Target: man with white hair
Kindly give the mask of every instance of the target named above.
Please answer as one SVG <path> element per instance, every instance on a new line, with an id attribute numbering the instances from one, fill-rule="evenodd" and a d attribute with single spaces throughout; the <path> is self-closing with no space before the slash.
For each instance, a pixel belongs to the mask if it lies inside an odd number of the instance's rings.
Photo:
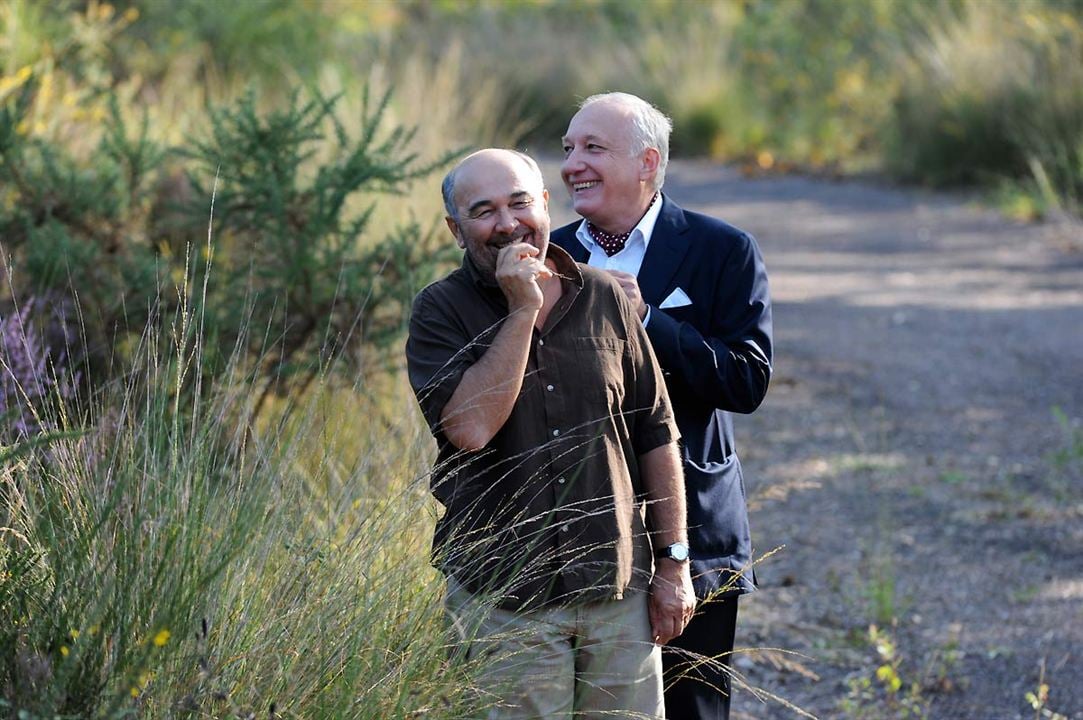
<path id="1" fill-rule="evenodd" d="M 741 466 L 736 453 L 730 412 L 752 413 L 765 397 L 771 372 L 772 344 L 771 308 L 765 266 L 754 238 L 721 220 L 684 210 L 662 193 L 672 123 L 646 100 L 620 92 L 588 97 L 571 120 L 563 140 L 562 177 L 581 220 L 554 231 L 552 240 L 579 261 L 609 271 L 619 282 L 636 309 L 662 367 L 680 432 L 688 503 L 689 540 L 693 581 L 700 604 L 688 628 L 663 654 L 666 676 L 666 709 L 668 718 L 728 718 L 730 698 L 729 659 L 733 648 L 738 596 L 755 588 L 750 534 Z M 685 561 L 684 557 L 662 557 L 658 565 Z"/>
<path id="2" fill-rule="evenodd" d="M 549 244 L 548 194 L 535 161 L 520 153 L 491 149 L 468 155 L 443 182 L 448 227 L 465 253 L 461 268 L 421 291 L 414 302 L 406 351 L 410 381 L 440 450 L 432 476 L 432 493 L 447 510 L 437 525 L 434 542 L 437 564 L 448 576 L 447 610 L 473 657 L 490 658 L 482 682 L 497 701 L 490 718 L 663 717 L 660 645 L 680 633 L 693 613 L 694 595 L 687 563 L 670 564 L 651 575 L 651 554 L 659 548 L 686 548 L 685 497 L 673 419 L 661 373 L 641 323 L 618 284 L 608 274 L 576 264 L 563 250 Z"/>

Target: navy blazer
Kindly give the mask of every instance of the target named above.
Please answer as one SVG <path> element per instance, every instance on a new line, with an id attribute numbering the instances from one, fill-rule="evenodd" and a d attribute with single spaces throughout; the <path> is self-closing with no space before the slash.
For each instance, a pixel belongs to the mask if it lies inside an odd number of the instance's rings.
<path id="1" fill-rule="evenodd" d="M 743 477 L 734 442 L 731 412 L 750 413 L 758 407 L 766 394 L 771 373 L 772 345 L 772 316 L 766 269 L 754 237 L 715 218 L 684 210 L 665 197 L 637 280 L 651 314 L 647 332 L 664 373 L 682 440 L 687 498 L 693 581 L 699 598 L 748 592 L 756 586 L 750 562 L 752 550 Z M 590 255 L 575 236 L 578 220 L 553 232 L 550 240 L 567 250 L 578 261 L 586 263 Z M 679 287 L 692 302 L 680 307 L 658 308 Z"/>

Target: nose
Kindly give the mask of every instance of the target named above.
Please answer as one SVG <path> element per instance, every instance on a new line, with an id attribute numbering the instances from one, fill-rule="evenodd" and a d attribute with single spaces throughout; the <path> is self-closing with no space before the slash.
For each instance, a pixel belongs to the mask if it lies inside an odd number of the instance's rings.
<path id="1" fill-rule="evenodd" d="M 495 231 L 506 234 L 511 232 L 518 226 L 519 222 L 517 218 L 510 208 L 505 207 L 500 209 L 497 213 Z"/>
<path id="2" fill-rule="evenodd" d="M 567 179 L 568 176 L 582 169 L 582 163 L 577 149 L 573 148 L 566 155 L 561 165 L 560 171 L 563 178 Z"/>

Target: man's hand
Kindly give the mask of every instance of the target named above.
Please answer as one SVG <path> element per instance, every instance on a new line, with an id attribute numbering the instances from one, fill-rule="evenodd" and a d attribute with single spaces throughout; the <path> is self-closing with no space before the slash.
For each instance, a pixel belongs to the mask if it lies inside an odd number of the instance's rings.
<path id="1" fill-rule="evenodd" d="M 647 306 L 641 294 L 636 276 L 625 272 L 614 270 L 607 271 L 618 281 L 627 298 L 629 299 L 636 311 L 640 319 L 643 320 L 647 312 Z"/>
<path id="2" fill-rule="evenodd" d="M 691 619 L 695 609 L 696 600 L 690 574 L 689 562 L 679 563 L 667 558 L 656 561 L 656 571 L 651 583 L 649 609 L 653 639 L 656 644 L 663 645 L 681 634 Z"/>
<path id="3" fill-rule="evenodd" d="M 498 254 L 495 274 L 497 281 L 509 303 L 509 310 L 513 312 L 521 309 L 536 310 L 542 307 L 544 299 L 543 292 L 537 280 L 552 277 L 552 273 L 538 257 L 540 251 L 535 247 L 523 242 L 517 242 L 501 248 Z"/>

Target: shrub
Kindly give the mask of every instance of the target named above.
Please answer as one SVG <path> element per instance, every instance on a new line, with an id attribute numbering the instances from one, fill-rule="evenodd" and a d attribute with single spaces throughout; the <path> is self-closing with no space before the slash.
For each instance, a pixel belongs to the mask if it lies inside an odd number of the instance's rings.
<path id="1" fill-rule="evenodd" d="M 359 137 L 353 140 L 334 113 L 335 101 L 319 97 L 301 103 L 296 97 L 286 109 L 259 116 L 251 96 L 212 114 L 210 135 L 182 152 L 195 165 L 187 174 L 196 202 L 181 210 L 190 227 L 181 237 L 190 237 L 204 220 L 205 199 L 214 196 L 214 237 L 191 261 L 199 278 L 212 263 L 216 268 L 206 296 L 205 331 L 214 344 L 208 363 L 213 367 L 234 348 L 243 347 L 247 356 L 260 362 L 266 391 L 306 388 L 335 355 L 358 361 L 362 342 L 376 349 L 388 347 L 405 325 L 414 293 L 433 278 L 455 247 L 447 242 L 436 243 L 432 232 L 424 234 L 416 221 L 376 232 L 370 227 L 377 194 L 403 194 L 410 181 L 426 176 L 455 156 L 454 152 L 422 165 L 408 148 L 413 134 L 398 126 L 382 137 L 381 120 L 390 96 L 386 94 L 374 107 L 364 106 Z M 272 338 L 249 334 L 248 327 L 265 328 Z"/>
<path id="2" fill-rule="evenodd" d="M 334 113 L 334 101 L 317 96 L 303 103 L 297 96 L 284 110 L 260 114 L 251 96 L 212 112 L 209 136 L 184 149 L 166 150 L 149 140 L 146 119 L 136 134 L 130 134 L 115 98 L 100 142 L 84 160 L 22 129 L 39 87 L 31 77 L 0 111 L 0 182 L 9 187 L 8 201 L 0 210 L 0 234 L 20 292 L 79 304 L 85 346 L 68 354 L 96 385 L 128 371 L 126 354 L 152 315 L 163 316 L 198 296 L 200 321 L 207 341 L 201 372 L 221 372 L 234 347 L 242 343 L 248 361 L 261 363 L 263 392 L 289 389 L 291 380 L 307 386 L 332 355 L 344 353 L 359 362 L 362 344 L 385 349 L 403 327 L 413 294 L 433 277 L 453 248 L 448 242 L 437 245 L 415 220 L 375 232 L 369 225 L 378 195 L 403 194 L 411 181 L 426 175 L 455 155 L 447 152 L 434 162 L 420 163 L 410 148 L 411 132 L 381 122 L 390 95 L 364 110 L 359 135 L 354 139 Z M 186 251 L 193 239 L 207 232 L 211 200 L 216 195 L 208 243 L 193 255 Z M 273 338 L 268 346 L 243 331 L 256 325 Z M 215 281 L 196 294 L 196 279 L 206 280 L 211 263 L 216 265 Z"/>
<path id="3" fill-rule="evenodd" d="M 889 168 L 903 177 L 936 185 L 984 184 L 996 178 L 1028 179 L 1054 204 L 1064 204 L 1078 213 L 1083 183 L 1083 71 L 1078 61 L 1083 48 L 1083 27 L 1078 18 L 1052 3 L 1029 2 L 1014 4 L 971 2 L 962 4 L 957 15 L 944 15 L 944 22 L 911 50 L 893 115 L 887 158 Z"/>

